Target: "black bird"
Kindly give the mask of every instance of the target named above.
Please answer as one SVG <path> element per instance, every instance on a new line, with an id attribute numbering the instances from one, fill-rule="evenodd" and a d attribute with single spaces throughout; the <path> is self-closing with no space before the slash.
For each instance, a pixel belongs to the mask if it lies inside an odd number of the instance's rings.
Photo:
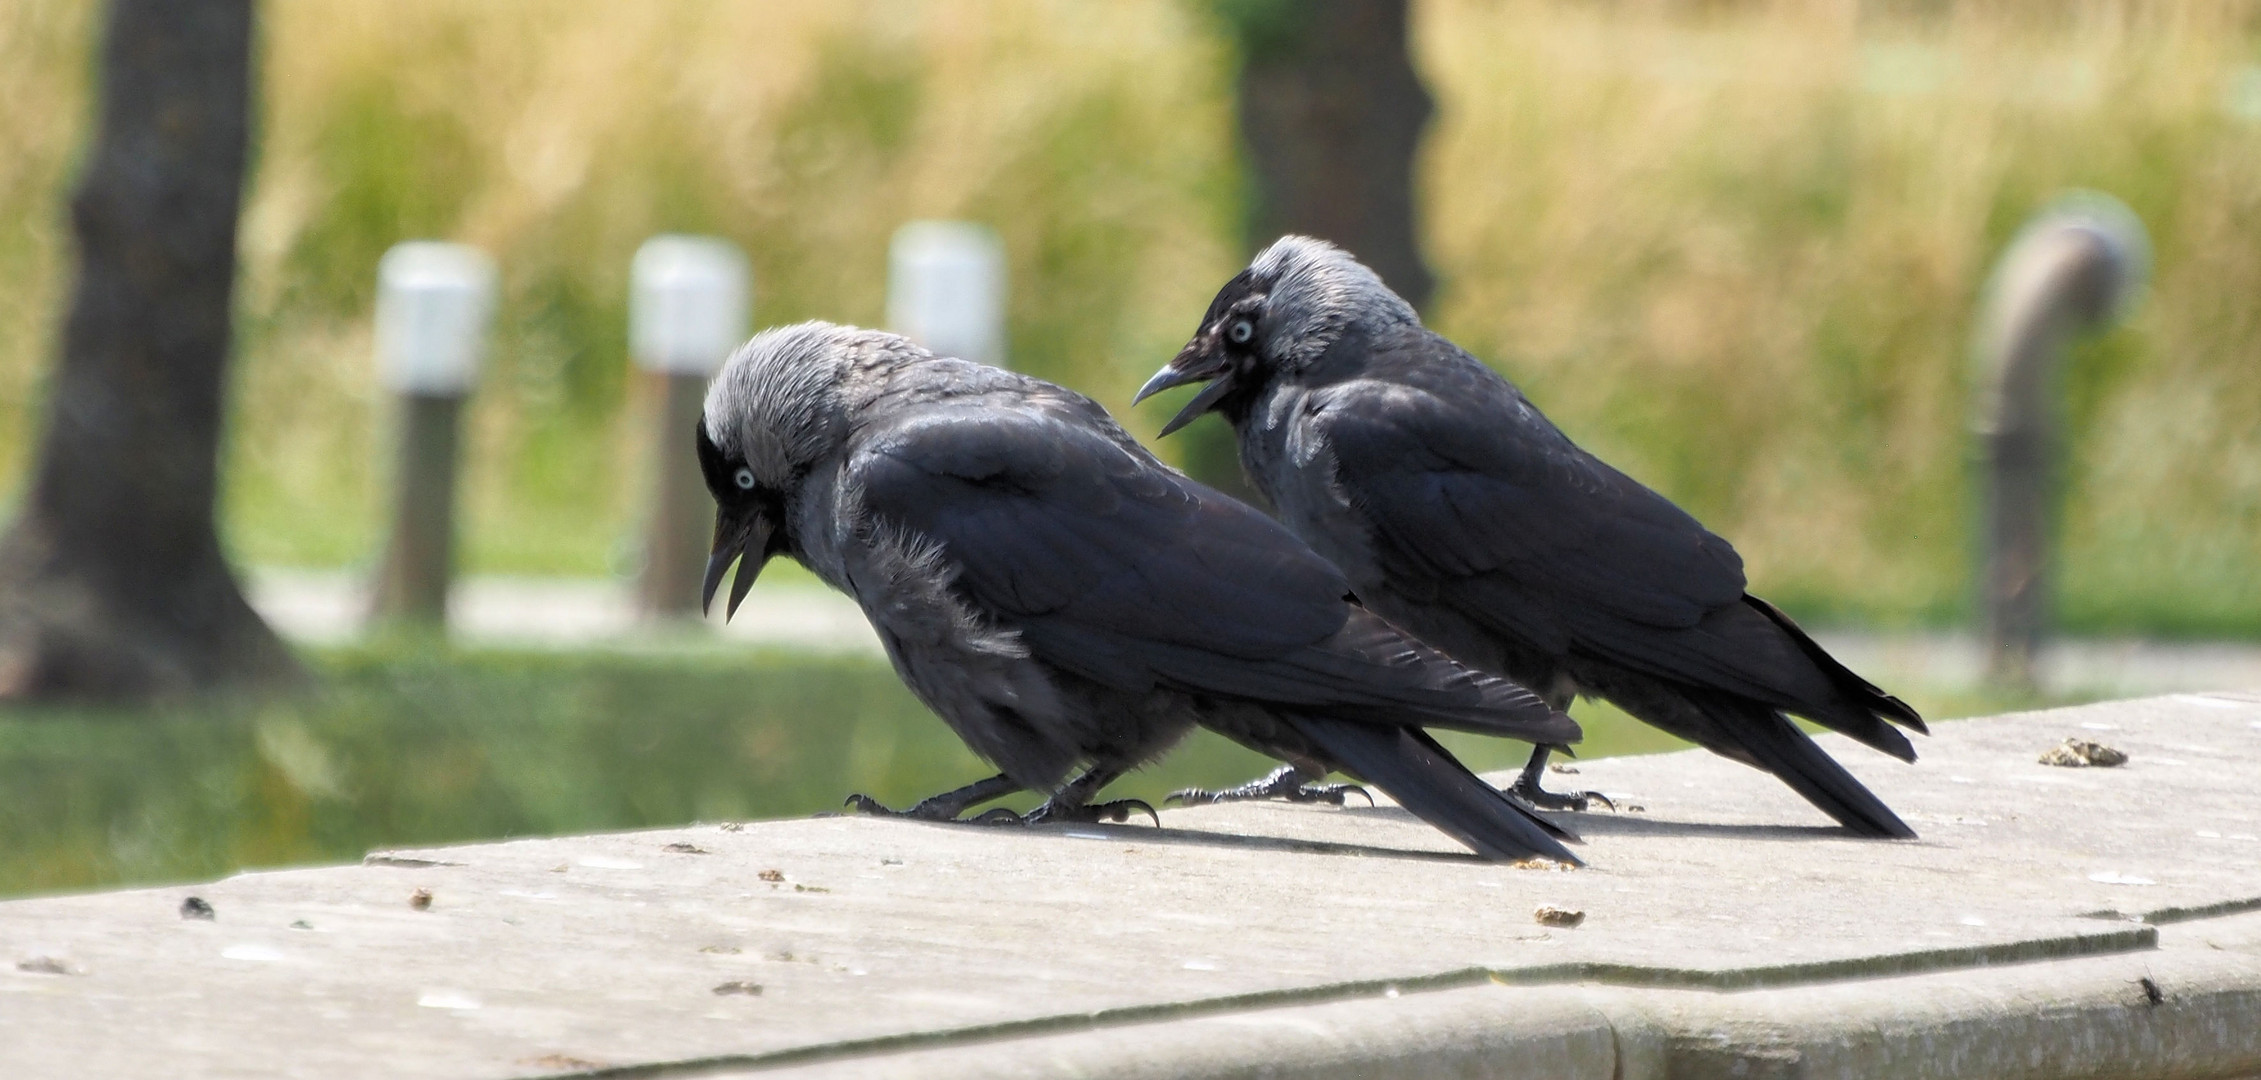
<path id="1" fill-rule="evenodd" d="M 708 606 L 733 560 L 732 614 L 769 557 L 787 554 L 860 603 L 906 684 L 1001 774 L 921 802 L 908 815 L 945 821 L 980 803 L 1023 789 L 1046 793 L 1048 800 L 1024 820 L 1121 819 L 1134 804 L 1088 802 L 1107 782 L 1163 753 L 1198 723 L 1319 775 L 1337 768 L 1377 785 L 1414 813 L 1491 859 L 1541 856 L 1572 863 L 1562 831 L 1474 776 L 1422 730 L 1431 726 L 1555 742 L 1580 737 L 1575 723 L 1522 688 L 1451 661 L 1348 600 L 1350 586 L 1337 569 L 1268 517 L 1164 467 L 1088 398 L 1020 374 L 930 354 L 900 336 L 809 322 L 759 334 L 731 358 L 710 386 L 696 440 L 700 465 L 720 511 L 702 599 Z M 892 814 L 861 795 L 851 803 Z"/>
<path id="2" fill-rule="evenodd" d="M 1749 593 L 1738 553 L 1671 502 L 1574 445 L 1507 380 L 1421 323 L 1412 308 L 1351 256 L 1321 241 L 1289 235 L 1268 248 L 1218 293 L 1193 339 L 1137 395 L 1191 382 L 1209 382 L 1162 431 L 1166 435 L 1206 412 L 1218 412 L 1236 429 L 1245 471 L 1293 531 L 1344 570 L 1364 605 L 1457 659 L 1535 689 L 1558 709 L 1580 694 L 1606 699 L 1656 727 L 1775 775 L 1840 822 L 1863 835 L 1909 838 L 1913 831 L 1791 722 L 1803 716 L 1908 762 L 1916 755 L 1894 723 L 1924 732 L 1918 713 L 1838 663 L 1780 610 Z M 1549 747 L 1537 747 L 1513 790 L 1541 807 L 1584 806 L 1584 796 L 1552 796 L 1538 786 Z"/>

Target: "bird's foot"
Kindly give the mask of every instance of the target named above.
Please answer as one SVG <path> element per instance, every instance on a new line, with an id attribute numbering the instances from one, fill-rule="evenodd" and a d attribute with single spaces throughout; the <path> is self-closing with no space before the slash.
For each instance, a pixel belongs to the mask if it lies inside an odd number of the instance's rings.
<path id="1" fill-rule="evenodd" d="M 998 825 L 1033 825 L 1052 822 L 1094 823 L 1105 822 L 1126 823 L 1135 812 L 1148 814 L 1156 827 L 1160 828 L 1159 815 L 1150 804 L 1138 799 L 1123 799 L 1097 803 L 1063 804 L 1048 801 L 1024 815 L 1005 808 L 991 809 L 971 819 L 975 823 Z"/>
<path id="2" fill-rule="evenodd" d="M 1218 790 L 1192 788 L 1179 790 L 1166 797 L 1164 805 L 1191 805 L 1276 799 L 1300 803 L 1325 803 L 1343 807 L 1349 794 L 1356 793 L 1373 806 L 1374 800 L 1365 787 L 1350 783 L 1330 784 L 1302 781 L 1300 773 L 1292 766 L 1285 766 L 1262 778 L 1233 788 Z"/>
<path id="3" fill-rule="evenodd" d="M 1598 791 L 1555 793 L 1544 790 L 1529 774 L 1525 774 L 1509 789 L 1511 794 L 1537 809 L 1561 811 L 1585 811 L 1596 801 L 1614 811 L 1617 805 L 1604 794 Z"/>
<path id="4" fill-rule="evenodd" d="M 868 795 L 857 793 L 847 797 L 843 805 L 865 815 L 902 818 L 929 821 L 953 821 L 965 807 L 954 802 L 946 802 L 939 796 L 927 799 L 907 809 L 899 810 L 888 807 Z"/>
<path id="5" fill-rule="evenodd" d="M 867 795 L 859 793 L 848 796 L 844 805 L 863 814 L 929 821 L 952 821 L 970 807 L 1023 790 L 1020 784 L 1001 774 L 926 799 L 906 810 L 893 810 Z"/>

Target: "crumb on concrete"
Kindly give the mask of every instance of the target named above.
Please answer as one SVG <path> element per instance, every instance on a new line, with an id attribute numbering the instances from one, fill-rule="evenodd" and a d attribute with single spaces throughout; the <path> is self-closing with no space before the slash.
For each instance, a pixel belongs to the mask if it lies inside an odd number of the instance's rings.
<path id="1" fill-rule="evenodd" d="M 417 888 L 411 895 L 409 903 L 412 909 L 419 911 L 425 911 L 430 909 L 433 899 L 433 893 L 427 888 Z"/>
<path id="2" fill-rule="evenodd" d="M 716 985 L 712 991 L 717 996 L 737 995 L 758 996 L 762 994 L 763 988 L 761 984 L 744 981 L 731 981 Z"/>
<path id="3" fill-rule="evenodd" d="M 1572 928 L 1581 925 L 1586 917 L 1585 912 L 1548 905 L 1541 905 L 1534 912 L 1535 922 L 1551 927 Z"/>
<path id="4" fill-rule="evenodd" d="M 2128 762 L 2128 755 L 2120 750 L 2092 740 L 2068 737 L 2065 742 L 2044 752 L 2038 760 L 2041 764 L 2062 767 L 2115 767 Z"/>
<path id="5" fill-rule="evenodd" d="M 211 904 L 198 896 L 189 896 L 182 901 L 179 907 L 180 917 L 184 919 L 212 921 L 216 919 L 216 912 Z"/>

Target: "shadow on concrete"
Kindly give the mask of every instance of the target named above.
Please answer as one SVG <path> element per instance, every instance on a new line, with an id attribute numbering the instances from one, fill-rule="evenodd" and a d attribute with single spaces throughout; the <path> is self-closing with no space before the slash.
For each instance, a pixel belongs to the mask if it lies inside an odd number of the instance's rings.
<path id="1" fill-rule="evenodd" d="M 937 822 L 902 819 L 883 819 L 932 828 L 987 830 L 1023 830 L 1026 834 L 1072 841 L 1098 840 L 1146 844 L 1184 845 L 1303 854 L 1403 859 L 1416 861 L 1485 864 L 1489 861 L 1472 853 L 1409 849 L 1206 830 L 1172 825 L 1090 823 L 1044 824 L 1032 826 L 983 824 L 970 821 Z M 1392 806 L 1388 808 L 1348 808 L 1344 812 L 1386 816 L 1414 824 L 1422 824 L 1409 813 Z"/>
<path id="2" fill-rule="evenodd" d="M 1470 852 L 1410 849 L 1189 828 L 1176 825 L 1072 823 L 1029 826 L 897 819 L 909 824 L 952 829 L 1024 829 L 1033 834 L 1069 840 L 1093 840 L 1198 846 L 1291 853 L 1478 864 L 1490 862 Z M 1597 837 L 1700 837 L 1753 841 L 1800 842 L 1861 838 L 1842 826 L 1737 824 L 1680 821 L 1646 816 L 1591 811 L 1550 813 L 1545 816 L 1573 833 L 1572 846 Z M 1351 806 L 1329 811 L 1338 815 L 1426 826 L 1403 808 Z"/>
<path id="3" fill-rule="evenodd" d="M 1549 816 L 1559 824 L 1582 837 L 1611 836 L 1681 836 L 1744 840 L 1787 841 L 1807 841 L 1831 839 L 1859 839 L 1859 835 L 1842 826 L 1741 824 L 1680 821 L 1643 815 L 1587 811 L 1557 813 Z"/>

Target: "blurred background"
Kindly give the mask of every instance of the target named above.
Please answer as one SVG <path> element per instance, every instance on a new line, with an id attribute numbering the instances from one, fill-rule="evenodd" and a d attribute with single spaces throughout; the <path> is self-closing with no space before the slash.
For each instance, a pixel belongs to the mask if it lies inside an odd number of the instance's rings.
<path id="1" fill-rule="evenodd" d="M 451 839 L 821 811 L 854 789 L 899 802 L 974 778 L 981 767 L 897 685 L 855 622 L 794 570 L 775 563 L 734 631 L 639 628 L 624 597 L 643 563 L 660 392 L 627 359 L 630 256 L 662 231 L 726 237 L 751 262 L 755 327 L 813 318 L 883 324 L 890 236 L 914 218 L 980 221 L 1003 242 L 1010 366 L 1088 392 L 1148 439 L 1172 409 L 1127 407 L 1136 386 L 1175 351 L 1273 219 L 1243 131 L 1243 64 L 1299 18 L 1296 4 L 1263 0 L 781 0 L 647 4 L 299 0 L 261 5 L 217 528 L 255 606 L 296 644 L 316 687 L 298 694 L 9 705 L 0 710 L 0 894 L 170 879 Z M 1686 507 L 1742 550 L 1755 591 L 1826 632 L 1852 664 L 1935 716 L 2203 683 L 2254 671 L 2261 599 L 2261 7 L 2162 0 L 1412 0 L 1406 20 L 1409 61 L 1435 104 L 1410 165 L 1414 237 L 1433 284 L 1429 323 L 1507 373 L 1576 440 Z M 2155 266 L 2145 298 L 2119 326 L 2075 343 L 2065 365 L 2055 624 L 2072 637 L 2037 688 L 1987 688 L 1964 651 L 1978 550 L 1971 419 L 1977 314 L 1992 263 L 2026 219 L 2070 188 L 2110 192 L 2148 228 Z M 396 242 L 432 238 L 484 248 L 500 275 L 484 375 L 464 407 L 455 639 L 360 635 L 357 615 L 388 530 L 392 405 L 371 359 L 377 260 Z M 104 6 L 85 0 L 0 4 L 0 487 L 18 504 L 34 463 L 75 260 L 66 200 L 94 130 Z M 1122 785 L 1132 795 L 1246 779 L 1264 763 L 1209 739 Z M 1595 754 L 1670 748 L 1668 738 L 1581 704 Z M 1214 430 L 1157 444 L 1164 456 L 1220 476 Z M 1521 746 L 1466 747 L 1479 768 L 1519 763 Z"/>

